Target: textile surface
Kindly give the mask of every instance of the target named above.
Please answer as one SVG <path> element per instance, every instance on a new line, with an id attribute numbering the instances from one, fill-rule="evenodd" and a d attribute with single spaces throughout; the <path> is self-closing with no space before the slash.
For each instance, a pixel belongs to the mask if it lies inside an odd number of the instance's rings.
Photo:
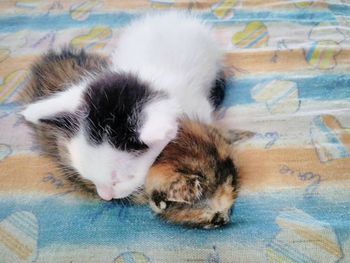
<path id="1" fill-rule="evenodd" d="M 144 0 L 46 0 L 1 0 L 0 5 L 0 234 L 0 262 L 114 262 L 118 263 L 201 262 L 350 262 L 350 4 L 349 0 L 290 0 L 210 0 L 206 1 Z M 226 62 L 229 69 L 230 83 L 218 124 L 227 128 L 245 129 L 257 132 L 255 137 L 238 146 L 235 151 L 242 179 L 242 190 L 235 206 L 231 224 L 221 229 L 211 230 L 192 229 L 168 224 L 155 217 L 148 207 L 127 205 L 119 202 L 106 202 L 86 196 L 58 175 L 54 165 L 47 158 L 39 156 L 40 149 L 31 135 L 29 129 L 17 113 L 23 108 L 16 100 L 16 95 L 24 87 L 29 68 L 35 58 L 50 48 L 57 48 L 68 44 L 91 51 L 107 54 L 115 47 L 121 27 L 146 12 L 163 12 L 170 9 L 182 9 L 196 14 L 214 26 L 216 35 L 226 50 Z"/>

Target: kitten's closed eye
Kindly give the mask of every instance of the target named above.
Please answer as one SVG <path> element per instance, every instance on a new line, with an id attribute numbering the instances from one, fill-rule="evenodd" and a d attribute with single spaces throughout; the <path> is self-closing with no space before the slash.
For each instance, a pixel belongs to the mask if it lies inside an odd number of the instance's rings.
<path id="1" fill-rule="evenodd" d="M 204 178 L 204 176 L 203 172 L 198 170 L 194 170 L 190 168 L 184 167 L 180 167 L 182 168 L 179 168 L 175 171 L 186 175 L 192 175 L 197 176 L 201 178 Z"/>

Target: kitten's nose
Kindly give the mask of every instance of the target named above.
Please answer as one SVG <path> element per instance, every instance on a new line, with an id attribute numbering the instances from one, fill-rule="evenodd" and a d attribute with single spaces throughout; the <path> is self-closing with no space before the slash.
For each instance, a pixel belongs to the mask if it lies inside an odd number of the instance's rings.
<path id="1" fill-rule="evenodd" d="M 110 201 L 113 197 L 113 191 L 112 187 L 104 185 L 96 185 L 97 192 L 99 196 L 103 199 L 107 201 Z"/>

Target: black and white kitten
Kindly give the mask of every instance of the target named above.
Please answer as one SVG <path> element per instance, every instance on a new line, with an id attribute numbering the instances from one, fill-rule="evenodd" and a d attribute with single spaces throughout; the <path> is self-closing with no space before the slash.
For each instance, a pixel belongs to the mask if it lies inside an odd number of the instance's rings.
<path id="1" fill-rule="evenodd" d="M 60 147 L 66 154 L 66 162 L 83 178 L 92 182 L 101 198 L 107 200 L 126 197 L 143 185 L 149 168 L 166 145 L 176 136 L 178 128 L 177 119 L 184 114 L 203 123 L 211 123 L 214 107 L 222 100 L 224 82 L 221 81 L 223 67 L 222 62 L 222 53 L 210 28 L 195 18 L 185 14 L 174 12 L 143 17 L 126 28 L 119 38 L 117 47 L 111 58 L 111 64 L 103 63 L 95 68 L 85 70 L 83 64 L 78 77 L 64 79 L 74 68 L 66 68 L 64 64 L 59 68 L 49 70 L 60 71 L 59 83 L 52 81 L 49 91 L 38 94 L 32 93 L 31 102 L 22 113 L 26 120 L 35 126 L 52 125 L 59 129 L 55 134 Z M 35 86 L 45 81 L 45 63 L 36 65 L 40 70 L 33 74 Z M 81 58 L 79 53 L 74 63 L 79 66 Z M 60 54 L 56 55 L 51 58 L 59 60 Z"/>

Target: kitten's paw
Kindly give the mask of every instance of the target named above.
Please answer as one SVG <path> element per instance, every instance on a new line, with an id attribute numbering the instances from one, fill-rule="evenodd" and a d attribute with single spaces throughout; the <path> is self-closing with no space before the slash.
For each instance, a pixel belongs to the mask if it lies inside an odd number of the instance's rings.
<path id="1" fill-rule="evenodd" d="M 151 208 L 157 213 L 161 213 L 168 207 L 167 194 L 164 192 L 160 192 L 156 190 L 154 190 L 151 197 L 150 204 Z"/>
<path id="2" fill-rule="evenodd" d="M 136 176 L 134 177 L 121 177 L 120 182 L 114 184 L 113 187 L 113 197 L 114 199 L 118 199 L 125 198 L 129 196 L 139 188 L 143 185 L 144 181 L 142 177 L 138 177 Z"/>
<path id="3" fill-rule="evenodd" d="M 170 186 L 168 194 L 168 201 L 177 202 L 181 202 L 190 204 L 194 202 L 196 200 L 200 199 L 200 198 L 202 194 L 202 187 L 199 178 L 199 176 L 195 175 L 189 175 L 187 176 L 182 178 L 178 180 L 173 182 Z"/>

